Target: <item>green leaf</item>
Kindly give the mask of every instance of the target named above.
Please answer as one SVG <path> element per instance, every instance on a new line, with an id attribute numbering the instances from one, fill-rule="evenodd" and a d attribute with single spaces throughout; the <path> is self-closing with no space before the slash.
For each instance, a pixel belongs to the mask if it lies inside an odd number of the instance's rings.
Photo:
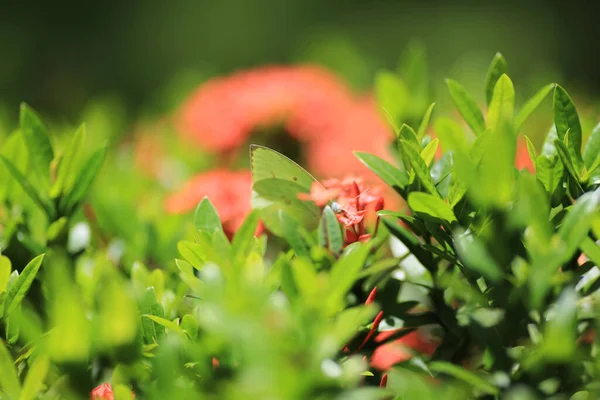
<path id="1" fill-rule="evenodd" d="M 182 317 L 181 324 L 181 328 L 188 336 L 192 340 L 196 340 L 198 335 L 198 322 L 194 316 L 190 314 L 186 314 Z"/>
<path id="2" fill-rule="evenodd" d="M 36 257 L 27 264 L 15 282 L 10 288 L 7 293 L 4 306 L 5 306 L 5 311 L 4 315 L 7 316 L 20 305 L 34 280 L 40 268 L 45 255 L 45 253 Z"/>
<path id="3" fill-rule="evenodd" d="M 59 207 L 63 214 L 68 216 L 80 205 L 100 170 L 103 164 L 109 146 L 104 146 L 93 153 L 84 165 L 75 179 L 72 189 L 60 200 Z"/>
<path id="4" fill-rule="evenodd" d="M 206 262 L 206 255 L 201 245 L 193 242 L 187 241 L 180 241 L 177 246 L 179 253 L 195 268 L 199 270 L 203 267 Z"/>
<path id="5" fill-rule="evenodd" d="M 585 146 L 583 154 L 583 161 L 589 172 L 591 172 L 591 168 L 594 163 L 600 158 L 600 122 L 594 128 Z"/>
<path id="6" fill-rule="evenodd" d="M 333 265 L 330 273 L 328 289 L 328 296 L 326 301 L 328 313 L 333 314 L 339 311 L 342 307 L 347 293 L 357 280 L 360 272 L 364 266 L 371 247 L 368 243 L 364 243 L 356 242 L 346 247 L 343 254 Z"/>
<path id="7" fill-rule="evenodd" d="M 570 362 L 577 349 L 577 310 L 578 296 L 574 289 L 567 288 L 563 292 L 556 303 L 556 307 L 553 314 L 553 318 L 548 321 L 545 326 L 542 347 L 542 351 L 546 359 L 552 362 Z"/>
<path id="8" fill-rule="evenodd" d="M 484 244 L 478 238 L 471 234 L 467 234 L 463 232 L 458 232 L 454 235 L 457 251 L 467 268 L 480 274 L 492 282 L 498 282 L 502 279 L 504 274 L 501 267 L 489 253 Z"/>
<path id="9" fill-rule="evenodd" d="M 581 244 L 580 248 L 585 254 L 595 265 L 600 266 L 600 247 L 590 238 L 587 235 L 583 240 Z"/>
<path id="10" fill-rule="evenodd" d="M 428 167 L 430 167 L 435 158 L 435 157 L 439 143 L 439 139 L 435 138 L 425 146 L 422 150 L 420 154 L 422 159 L 423 159 Z"/>
<path id="11" fill-rule="evenodd" d="M 0 372 L 0 386 L 8 395 L 10 399 L 18 399 L 21 391 L 21 387 L 15 366 L 14 366 L 12 357 L 5 345 L 2 339 L 0 339 Z"/>
<path id="12" fill-rule="evenodd" d="M 325 206 L 321 219 L 319 227 L 319 236 L 321 244 L 329 249 L 334 254 L 339 254 L 343 247 L 343 240 L 342 233 L 339 222 L 338 222 L 335 214 L 330 206 Z"/>
<path id="13" fill-rule="evenodd" d="M 450 94 L 455 105 L 473 132 L 478 135 L 482 133 L 485 129 L 485 123 L 483 115 L 477 104 L 468 93 L 462 85 L 455 81 L 447 78 L 446 81 Z"/>
<path id="14" fill-rule="evenodd" d="M 411 143 L 417 147 L 418 149 L 420 146 L 420 142 L 414 130 L 409 126 L 405 124 L 403 124 L 400 129 L 399 134 L 399 139 L 405 140 Z"/>
<path id="15" fill-rule="evenodd" d="M 33 166 L 33 168 L 40 177 L 45 186 L 48 186 L 49 178 L 49 168 L 54 156 L 53 151 L 46 128 L 37 114 L 26 104 L 22 102 L 20 113 L 20 126 Z"/>
<path id="16" fill-rule="evenodd" d="M 560 249 L 563 258 L 567 260 L 571 257 L 587 235 L 591 227 L 594 215 L 598 212 L 600 200 L 600 188 L 593 192 L 589 192 L 578 198 L 576 204 L 571 208 L 562 223 L 559 229 L 558 234 L 565 246 Z"/>
<path id="17" fill-rule="evenodd" d="M 232 241 L 232 248 L 239 259 L 244 259 L 249 253 L 253 246 L 255 234 L 259 221 L 258 211 L 254 210 L 249 214 L 247 215 L 243 223 L 234 234 Z"/>
<path id="18" fill-rule="evenodd" d="M 7 288 L 11 273 L 12 267 L 10 259 L 4 255 L 0 255 L 0 293 L 4 292 Z"/>
<path id="19" fill-rule="evenodd" d="M 45 212 L 49 219 L 54 219 L 55 211 L 51 203 L 46 201 L 41 198 L 38 192 L 34 187 L 17 168 L 11 161 L 4 156 L 0 154 L 0 158 L 12 176 L 31 199 L 38 206 Z"/>
<path id="20" fill-rule="evenodd" d="M 430 120 L 435 104 L 436 103 L 432 103 L 427 109 L 417 131 L 417 136 L 420 141 L 424 136 L 427 130 Z"/>
<path id="21" fill-rule="evenodd" d="M 216 231 L 221 231 L 223 230 L 220 218 L 216 209 L 206 195 L 198 205 L 195 211 L 194 218 L 195 227 L 197 230 L 206 232 L 210 234 Z"/>
<path id="22" fill-rule="evenodd" d="M 149 287 L 144 292 L 139 302 L 139 311 L 142 315 L 146 314 L 164 318 L 164 311 L 162 306 L 158 301 L 154 287 Z M 142 336 L 145 344 L 151 344 L 157 342 L 163 336 L 165 331 L 164 327 L 156 322 L 143 317 L 141 320 L 141 326 Z"/>
<path id="23" fill-rule="evenodd" d="M 552 156 L 540 155 L 536 161 L 536 177 L 544 186 L 550 196 L 555 192 L 562 180 L 564 167 L 558 156 Z"/>
<path id="24" fill-rule="evenodd" d="M 486 104 L 489 106 L 493 97 L 494 89 L 499 78 L 504 74 L 508 74 L 508 67 L 506 62 L 504 58 L 501 53 L 496 53 L 488 69 L 485 81 Z"/>
<path id="25" fill-rule="evenodd" d="M 438 197 L 426 193 L 418 192 L 411 192 L 408 197 L 408 205 L 415 213 L 422 214 L 438 220 L 441 220 L 449 224 L 457 220 L 456 218 L 449 204 L 448 204 Z"/>
<path id="26" fill-rule="evenodd" d="M 404 115 L 406 108 L 409 103 L 410 96 L 409 91 L 405 83 L 396 75 L 389 72 L 385 71 L 377 74 L 375 81 L 375 93 L 379 107 L 387 112 L 396 124 L 403 120 Z"/>
<path id="27" fill-rule="evenodd" d="M 45 355 L 40 355 L 33 361 L 25 379 L 19 400 L 36 400 L 39 392 L 43 389 L 45 380 L 50 367 L 50 359 Z"/>
<path id="28" fill-rule="evenodd" d="M 250 151 L 252 178 L 254 184 L 262 180 L 274 178 L 294 183 L 300 186 L 302 192 L 309 193 L 313 184 L 317 182 L 315 178 L 303 168 L 292 160 L 280 153 L 266 147 L 253 144 L 250 147 Z"/>
<path id="29" fill-rule="evenodd" d="M 468 150 L 468 145 L 466 139 L 465 133 L 459 124 L 449 118 L 441 117 L 436 120 L 435 125 L 435 129 L 437 134 L 440 139 L 443 150 L 447 152 L 449 151 L 466 153 Z"/>
<path id="30" fill-rule="evenodd" d="M 552 83 L 543 87 L 530 99 L 526 102 L 518 113 L 515 119 L 515 128 L 517 132 L 521 129 L 524 123 L 527 119 L 537 108 L 543 101 L 551 91 L 555 88 L 556 84 Z"/>
<path id="31" fill-rule="evenodd" d="M 386 161 L 374 155 L 362 152 L 354 152 L 355 156 L 366 166 L 375 173 L 387 184 L 393 187 L 397 191 L 403 190 L 408 184 L 408 177 L 405 172 L 395 167 Z"/>
<path id="32" fill-rule="evenodd" d="M 527 150 L 530 158 L 534 164 L 538 157 L 537 151 L 536 151 L 535 147 L 529 138 L 530 137 L 525 136 L 524 137 L 526 141 Z"/>
<path id="33" fill-rule="evenodd" d="M 494 89 L 493 96 L 489 108 L 487 116 L 487 127 L 494 130 L 498 127 L 499 121 L 503 121 L 512 122 L 514 115 L 514 108 L 515 94 L 512 82 L 507 75 L 503 74 L 498 80 Z"/>
<path id="34" fill-rule="evenodd" d="M 118 400 L 134 400 L 134 397 L 130 388 L 122 384 L 116 384 L 114 388 L 115 399 Z"/>
<path id="35" fill-rule="evenodd" d="M 559 139 L 564 140 L 564 136 L 569 132 L 570 139 L 573 143 L 573 147 L 580 158 L 581 155 L 582 131 L 577 111 L 573 102 L 566 91 L 559 85 L 556 85 L 553 102 L 554 112 L 554 120 L 558 137 Z"/>
<path id="36" fill-rule="evenodd" d="M 577 151 L 574 147 L 574 143 L 572 139 L 571 141 L 571 136 L 570 131 L 566 131 L 564 138 L 564 142 L 566 146 L 567 150 L 569 154 L 569 157 L 573 164 L 573 166 L 576 172 L 576 177 L 578 181 L 582 182 L 583 180 L 582 178 L 585 172 L 584 169 L 583 161 L 581 157 L 580 151 Z"/>
<path id="37" fill-rule="evenodd" d="M 85 125 L 81 125 L 79 129 L 77 130 L 69 147 L 61 159 L 56 179 L 50 191 L 50 195 L 53 199 L 57 197 L 62 193 L 66 193 L 71 190 L 74 183 L 76 167 L 80 156 L 81 155 L 86 135 L 86 129 Z"/>
<path id="38" fill-rule="evenodd" d="M 172 332 L 177 334 L 181 336 L 185 336 L 185 335 L 182 329 L 177 323 L 176 321 L 171 321 L 167 319 L 153 315 L 145 314 L 143 314 L 142 317 L 148 318 Z"/>
<path id="39" fill-rule="evenodd" d="M 428 166 L 426 164 L 419 154 L 410 143 L 401 139 L 400 144 L 406 157 L 408 162 L 413 169 L 414 173 L 419 179 L 423 187 L 430 193 L 440 197 L 440 196 L 431 177 Z"/>
<path id="40" fill-rule="evenodd" d="M 492 395 L 496 395 L 499 393 L 499 389 L 484 378 L 459 366 L 447 362 L 439 361 L 436 361 L 429 363 L 429 369 L 434 372 L 446 374 L 464 382 L 478 389 L 479 390 Z"/>
<path id="41" fill-rule="evenodd" d="M 381 220 L 392 235 L 399 239 L 408 249 L 410 253 L 414 255 L 418 259 L 421 264 L 427 268 L 431 266 L 432 262 L 431 255 L 421 248 L 421 244 L 414 234 L 400 225 L 396 219 L 382 218 Z"/>
<path id="42" fill-rule="evenodd" d="M 558 154 L 560 159 L 573 179 L 578 182 L 579 180 L 579 173 L 577 172 L 570 155 L 570 153 L 566 145 L 560 140 L 556 139 L 554 143 Z"/>

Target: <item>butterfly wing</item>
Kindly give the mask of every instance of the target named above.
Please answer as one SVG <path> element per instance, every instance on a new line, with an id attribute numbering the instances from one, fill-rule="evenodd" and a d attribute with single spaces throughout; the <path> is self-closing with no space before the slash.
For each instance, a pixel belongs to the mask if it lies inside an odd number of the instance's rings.
<path id="1" fill-rule="evenodd" d="M 266 226 L 276 235 L 283 236 L 283 228 L 281 224 L 280 211 L 291 216 L 307 229 L 312 230 L 317 227 L 320 215 L 319 208 L 312 202 L 303 201 L 297 198 L 299 193 L 310 193 L 312 184 L 317 181 L 312 175 L 296 163 L 284 155 L 263 146 L 251 145 L 250 150 L 251 167 L 253 182 L 252 208 L 261 209 L 261 217 Z"/>

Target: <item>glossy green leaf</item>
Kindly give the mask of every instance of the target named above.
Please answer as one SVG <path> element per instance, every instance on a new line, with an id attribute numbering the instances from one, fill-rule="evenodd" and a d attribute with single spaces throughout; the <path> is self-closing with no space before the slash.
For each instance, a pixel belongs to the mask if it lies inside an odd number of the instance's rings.
<path id="1" fill-rule="evenodd" d="M 46 200 L 42 198 L 36 189 L 25 177 L 17 168 L 11 161 L 2 155 L 0 155 L 0 158 L 9 172 L 21 187 L 26 194 L 30 197 L 33 202 L 43 210 L 50 219 L 54 218 L 55 211 L 51 203 Z"/>
<path id="2" fill-rule="evenodd" d="M 584 165 L 581 156 L 580 152 L 575 149 L 573 140 L 571 140 L 571 136 L 570 131 L 566 131 L 564 138 L 564 142 L 566 146 L 569 156 L 577 175 L 576 174 L 578 181 L 583 181 L 582 176 L 583 178 L 584 172 Z"/>
<path id="3" fill-rule="evenodd" d="M 146 314 L 164 318 L 164 311 L 162 306 L 158 301 L 154 287 L 149 287 L 144 292 L 139 302 L 139 311 L 142 315 Z M 142 337 L 145 344 L 151 344 L 161 339 L 164 334 L 165 330 L 164 326 L 161 325 L 156 322 L 146 318 L 141 318 L 141 325 Z"/>
<path id="4" fill-rule="evenodd" d="M 428 364 L 431 371 L 449 375 L 466 383 L 485 393 L 495 395 L 499 393 L 499 389 L 486 379 L 470 371 L 451 363 L 440 361 L 435 361 Z"/>
<path id="5" fill-rule="evenodd" d="M 357 242 L 346 247 L 342 255 L 332 267 L 329 280 L 327 304 L 327 309 L 331 313 L 338 312 L 343 305 L 346 294 L 350 289 L 358 278 L 360 272 L 363 268 L 371 248 L 369 244 Z"/>
<path id="6" fill-rule="evenodd" d="M 395 167 L 386 161 L 374 155 L 362 152 L 354 152 L 355 156 L 366 166 L 380 177 L 383 181 L 397 190 L 403 190 L 408 184 L 408 177 L 405 172 Z"/>
<path id="7" fill-rule="evenodd" d="M 425 162 L 411 144 L 403 140 L 400 141 L 403 152 L 407 159 L 415 174 L 418 178 L 422 186 L 430 193 L 435 195 L 439 197 L 440 196 L 431 177 L 428 167 Z"/>
<path id="8" fill-rule="evenodd" d="M 0 293 L 4 292 L 7 288 L 11 273 L 12 265 L 10 259 L 4 255 L 0 255 Z"/>
<path id="9" fill-rule="evenodd" d="M 44 382 L 49 371 L 50 365 L 50 361 L 48 357 L 44 355 L 38 355 L 31 365 L 24 382 L 20 395 L 19 400 L 33 400 L 37 399 L 38 394 L 44 387 Z"/>
<path id="10" fill-rule="evenodd" d="M 54 154 L 46 128 L 37 114 L 26 104 L 22 102 L 20 113 L 20 126 L 34 169 L 41 179 L 45 186 L 48 186 L 49 178 L 49 170 L 50 164 L 54 158 Z"/>
<path id="11" fill-rule="evenodd" d="M 319 226 L 319 241 L 323 246 L 328 248 L 334 254 L 339 254 L 343 247 L 343 238 L 339 223 L 334 212 L 333 211 L 330 206 L 326 206 L 323 211 Z"/>
<path id="12" fill-rule="evenodd" d="M 32 284 L 41 266 L 45 253 L 36 257 L 27 264 L 15 282 L 10 288 L 7 293 L 4 306 L 5 311 L 4 315 L 7 316 L 20 305 Z"/>
<path id="13" fill-rule="evenodd" d="M 243 223 L 233 236 L 232 243 L 232 248 L 241 259 L 245 258 L 249 253 L 253 245 L 254 241 L 253 241 L 259 221 L 258 211 L 254 210 L 249 214 L 247 215 Z"/>
<path id="14" fill-rule="evenodd" d="M 420 147 L 420 142 L 415 131 L 409 126 L 405 124 L 403 124 L 400 129 L 399 135 L 399 139 L 407 141 L 411 143 L 416 147 Z"/>
<path id="15" fill-rule="evenodd" d="M 562 179 L 564 167 L 558 156 L 552 156 L 540 155 L 536 161 L 536 177 L 544 186 L 549 194 L 552 195 L 558 187 Z"/>
<path id="16" fill-rule="evenodd" d="M 518 132 L 522 127 L 524 123 L 527 119 L 537 108 L 543 101 L 551 91 L 555 88 L 556 84 L 552 83 L 543 87 L 531 98 L 525 103 L 517 114 L 515 118 L 515 128 Z"/>
<path id="17" fill-rule="evenodd" d="M 426 193 L 418 192 L 411 192 L 408 197 L 408 204 L 411 209 L 414 212 L 418 214 L 423 214 L 432 218 L 443 221 L 449 224 L 457 220 L 452 210 L 451 206 L 438 197 Z"/>
<path id="18" fill-rule="evenodd" d="M 587 193 L 578 198 L 576 203 L 569 211 L 559 229 L 558 234 L 565 246 L 561 249 L 562 258 L 569 259 L 574 253 L 588 233 L 591 228 L 593 217 L 599 210 L 600 198 L 600 188 L 595 191 Z"/>
<path id="19" fill-rule="evenodd" d="M 489 253 L 485 246 L 478 238 L 471 234 L 461 233 L 460 232 L 455 235 L 455 242 L 457 250 L 466 267 L 475 272 L 483 276 L 492 282 L 497 282 L 501 280 L 504 274 L 501 267 Z"/>
<path id="20" fill-rule="evenodd" d="M 494 89 L 499 78 L 504 74 L 508 74 L 508 67 L 506 62 L 504 58 L 501 53 L 496 53 L 488 69 L 485 81 L 486 104 L 489 106 L 493 97 Z"/>
<path id="21" fill-rule="evenodd" d="M 67 150 L 61 158 L 56 178 L 50 191 L 50 195 L 53 199 L 57 197 L 62 193 L 68 193 L 71 189 L 75 181 L 75 174 L 77 170 L 78 162 L 80 156 L 82 152 L 86 136 L 86 126 L 82 124 L 76 132 Z"/>
<path id="22" fill-rule="evenodd" d="M 528 153 L 531 160 L 534 165 L 538 157 L 538 154 L 535 148 L 535 147 L 531 141 L 528 136 L 524 136 L 526 143 Z"/>
<path id="23" fill-rule="evenodd" d="M 172 321 L 165 318 L 159 317 L 154 315 L 144 314 L 143 313 L 142 317 L 147 318 L 153 321 L 167 329 L 172 332 L 181 336 L 185 336 L 183 331 L 176 321 Z"/>
<path id="24" fill-rule="evenodd" d="M 439 139 L 435 138 L 425 146 L 422 150 L 420 154 L 422 159 L 423 159 L 428 167 L 430 167 L 435 158 L 439 143 Z"/>
<path id="25" fill-rule="evenodd" d="M 221 231 L 223 230 L 220 218 L 216 209 L 206 195 L 198 205 L 195 211 L 194 218 L 194 223 L 197 230 L 206 232 L 210 234 L 216 231 Z"/>
<path id="26" fill-rule="evenodd" d="M 592 172 L 593 170 L 592 166 L 600 159 L 600 123 L 594 127 L 588 140 L 586 143 L 583 154 L 583 158 L 584 164 L 587 168 L 589 172 Z"/>
<path id="27" fill-rule="evenodd" d="M 198 322 L 194 316 L 190 314 L 186 314 L 182 317 L 181 324 L 181 328 L 187 335 L 191 340 L 196 340 L 198 335 Z"/>
<path id="28" fill-rule="evenodd" d="M 447 78 L 446 81 L 450 94 L 455 105 L 469 126 L 475 134 L 480 135 L 485 129 L 485 121 L 482 113 L 477 104 L 468 93 L 462 85 L 455 81 Z"/>
<path id="29" fill-rule="evenodd" d="M 15 366 L 14 366 L 12 357 L 5 345 L 3 340 L 0 338 L 0 372 L 0 386 L 8 395 L 10 399 L 18 399 L 21 391 L 21 386 Z"/>
<path id="30" fill-rule="evenodd" d="M 432 103 L 427 109 L 417 131 L 417 136 L 420 141 L 424 136 L 427 130 L 435 104 L 436 103 Z"/>
<path id="31" fill-rule="evenodd" d="M 556 85 L 553 102 L 554 112 L 554 120 L 558 138 L 564 141 L 564 135 L 568 132 L 574 148 L 580 158 L 582 139 L 582 130 L 577 111 L 573 102 L 566 91 L 560 85 Z"/>
<path id="32" fill-rule="evenodd" d="M 595 265 L 600 266 L 600 246 L 597 244 L 590 238 L 586 236 L 581 243 L 580 248 L 585 254 Z"/>
<path id="33" fill-rule="evenodd" d="M 494 89 L 493 96 L 489 108 L 487 116 L 487 127 L 493 130 L 497 128 L 500 121 L 512 122 L 514 115 L 514 108 L 515 94 L 512 82 L 508 76 L 504 74 L 498 80 Z"/>
<path id="34" fill-rule="evenodd" d="M 109 146 L 105 146 L 94 152 L 82 167 L 79 173 L 76 177 L 72 189 L 61 199 L 59 207 L 64 215 L 70 215 L 81 203 L 88 192 L 92 184 L 99 172 L 103 164 Z"/>
<path id="35" fill-rule="evenodd" d="M 179 253 L 195 268 L 199 270 L 203 267 L 206 262 L 206 253 L 201 245 L 193 242 L 187 241 L 180 241 L 177 246 Z"/>
<path id="36" fill-rule="evenodd" d="M 574 165 L 569 151 L 566 145 L 560 140 L 558 138 L 555 142 L 555 146 L 559 157 L 562 163 L 566 168 L 566 169 L 574 180 L 577 181 L 579 180 L 579 174 Z"/>

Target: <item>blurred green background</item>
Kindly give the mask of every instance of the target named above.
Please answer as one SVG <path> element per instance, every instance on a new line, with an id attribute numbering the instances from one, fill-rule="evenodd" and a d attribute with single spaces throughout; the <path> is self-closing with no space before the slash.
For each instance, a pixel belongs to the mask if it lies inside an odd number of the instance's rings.
<path id="1" fill-rule="evenodd" d="M 499 50 L 508 59 L 513 80 L 529 89 L 525 96 L 549 80 L 559 80 L 573 92 L 587 96 L 600 88 L 597 65 L 600 43 L 594 37 L 595 13 L 581 1 L 524 1 L 348 0 L 228 0 L 120 1 L 88 2 L 66 1 L 3 2 L 0 6 L 0 103 L 5 111 L 16 116 L 18 102 L 26 101 L 41 112 L 77 122 L 87 102 L 98 97 L 116 99 L 130 120 L 167 111 L 181 101 L 182 94 L 212 75 L 265 64 L 316 61 L 335 70 L 357 89 L 369 88 L 376 72 L 383 68 L 393 69 L 409 41 L 419 39 L 427 46 L 433 82 L 440 83 L 448 75 L 474 88 L 483 87 L 482 77 L 493 54 Z"/>

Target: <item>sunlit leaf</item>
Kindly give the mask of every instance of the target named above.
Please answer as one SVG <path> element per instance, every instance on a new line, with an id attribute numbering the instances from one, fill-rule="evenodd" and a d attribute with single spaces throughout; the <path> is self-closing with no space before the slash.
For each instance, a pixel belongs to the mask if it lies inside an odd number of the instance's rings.
<path id="1" fill-rule="evenodd" d="M 446 82 L 453 101 L 455 105 L 467 123 L 476 135 L 480 135 L 485 129 L 485 123 L 483 115 L 477 104 L 468 93 L 463 86 L 457 82 L 447 78 Z"/>

